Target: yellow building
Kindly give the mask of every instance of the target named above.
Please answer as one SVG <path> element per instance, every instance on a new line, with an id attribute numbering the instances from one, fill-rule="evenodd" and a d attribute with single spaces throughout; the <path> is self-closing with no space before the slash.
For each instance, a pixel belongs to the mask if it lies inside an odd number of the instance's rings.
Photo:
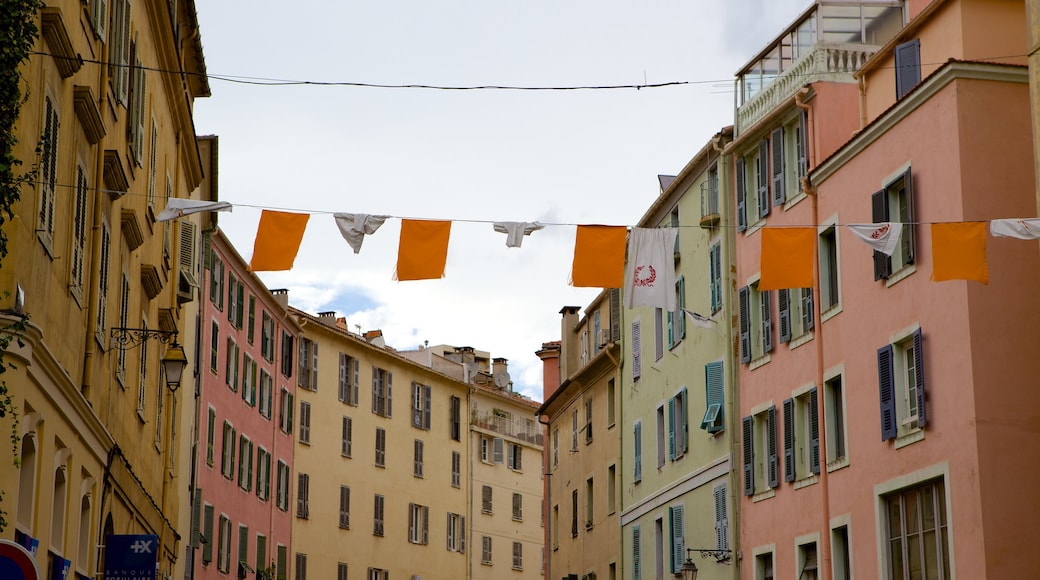
<path id="1" fill-rule="evenodd" d="M 620 351 L 620 291 L 604 290 L 584 311 L 584 316 L 579 318 L 577 306 L 563 308 L 559 363 L 560 385 L 539 408 L 540 420 L 548 425 L 547 458 L 549 483 L 546 500 L 548 531 L 547 578 L 601 577 L 610 580 L 615 579 L 623 563 L 619 551 L 619 433 L 620 411 L 616 386 Z"/>
<path id="2" fill-rule="evenodd" d="M 469 414 L 467 385 L 431 367 L 415 363 L 385 345 L 380 331 L 370 331 L 363 336 L 349 332 L 345 320 L 328 311 L 315 316 L 293 308 L 289 309 L 301 326 L 297 375 L 297 440 L 294 459 L 294 519 L 292 535 L 294 579 L 361 578 L 384 580 L 391 575 L 396 578 L 464 578 L 467 574 L 467 550 L 473 549 L 467 531 L 469 469 L 465 459 L 469 452 L 465 419 Z"/>
<path id="3" fill-rule="evenodd" d="M 174 430 L 188 388 L 171 393 L 159 364 L 173 332 L 185 339 L 184 304 L 196 298 L 192 288 L 179 297 L 182 267 L 196 266 L 198 222 L 156 222 L 169 197 L 187 197 L 203 180 L 203 170 L 192 122 L 192 100 L 209 94 L 193 3 L 133 3 L 128 0 L 48 0 L 38 17 L 40 37 L 21 72 L 27 96 L 18 121 L 15 154 L 25 170 L 37 165 L 40 171 L 23 190 L 5 227 L 9 252 L 0 271 L 0 322 L 7 326 L 25 314 L 30 318 L 21 344 L 13 344 L 4 361 L 14 366 L 3 376 L 18 412 L 2 419 L 4 429 L 13 428 L 17 444 L 0 448 L 0 482 L 9 523 L 0 536 L 36 547 L 41 570 L 68 565 L 69 573 L 92 577 L 101 571 L 105 534 L 156 534 L 159 539 L 159 570 L 170 575 L 181 548 L 177 526 L 180 492 L 187 483 L 176 479 L 182 457 Z M 148 340 L 119 348 L 113 328 L 151 329 Z"/>

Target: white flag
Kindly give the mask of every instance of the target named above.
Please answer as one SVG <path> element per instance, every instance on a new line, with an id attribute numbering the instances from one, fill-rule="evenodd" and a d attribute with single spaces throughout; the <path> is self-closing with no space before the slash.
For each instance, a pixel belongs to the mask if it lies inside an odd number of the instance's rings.
<path id="1" fill-rule="evenodd" d="M 704 316 L 700 314 L 686 309 L 682 309 L 689 317 L 693 325 L 701 328 L 712 329 L 716 323 L 713 319 Z"/>
<path id="2" fill-rule="evenodd" d="M 521 247 L 522 243 L 523 237 L 543 228 L 545 226 L 539 222 L 494 222 L 493 227 L 496 232 L 508 234 L 506 243 L 507 247 Z"/>
<path id="3" fill-rule="evenodd" d="M 1040 219 L 1036 218 L 1030 218 L 1026 219 L 1002 219 L 992 220 L 990 224 L 990 230 L 992 236 L 999 237 L 1009 237 L 1028 240 L 1040 239 Z"/>
<path id="4" fill-rule="evenodd" d="M 677 232 L 674 228 L 632 228 L 629 235 L 628 258 L 625 269 L 624 291 L 626 307 L 647 306 L 673 311 L 676 307 L 674 249 Z"/>
<path id="5" fill-rule="evenodd" d="M 166 207 L 159 214 L 156 219 L 157 222 L 161 222 L 168 221 L 191 214 L 209 211 L 214 211 L 231 212 L 232 208 L 231 204 L 227 202 L 216 202 L 178 198 L 168 198 Z"/>
<path id="6" fill-rule="evenodd" d="M 897 247 L 903 224 L 900 222 L 881 222 L 883 223 L 863 224 L 849 224 L 848 227 L 851 231 L 878 252 L 891 256 Z"/>
<path id="7" fill-rule="evenodd" d="M 374 234 L 389 216 L 381 215 L 374 216 L 367 214 L 335 213 L 334 217 L 341 234 L 353 250 L 355 254 L 359 253 L 363 242 L 364 236 Z"/>

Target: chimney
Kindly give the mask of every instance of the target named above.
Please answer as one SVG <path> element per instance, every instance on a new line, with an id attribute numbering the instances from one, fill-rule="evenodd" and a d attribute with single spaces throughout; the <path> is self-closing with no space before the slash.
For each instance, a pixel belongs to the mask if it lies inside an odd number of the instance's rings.
<path id="1" fill-rule="evenodd" d="M 335 321 L 335 327 L 339 329 L 344 331 L 348 330 L 346 319 L 345 317 L 338 317 Z"/>
<path id="2" fill-rule="evenodd" d="M 288 309 L 289 290 L 284 288 L 280 289 L 272 289 L 271 292 L 274 297 L 281 307 L 286 310 Z"/>
<path id="3" fill-rule="evenodd" d="M 336 315 L 335 311 L 327 311 L 318 313 L 319 321 L 323 324 L 330 327 L 334 327 L 336 324 Z"/>
<path id="4" fill-rule="evenodd" d="M 475 353 L 473 347 L 464 346 L 462 347 L 456 347 L 455 352 L 461 355 L 461 362 L 466 363 L 471 363 L 475 362 Z"/>
<path id="5" fill-rule="evenodd" d="M 381 330 L 371 330 L 364 333 L 365 340 L 374 346 L 381 347 L 385 347 L 385 341 Z"/>
<path id="6" fill-rule="evenodd" d="M 493 361 L 492 374 L 496 375 L 501 372 L 508 372 L 508 360 L 504 358 L 494 358 Z"/>
<path id="7" fill-rule="evenodd" d="M 574 331 L 579 321 L 579 307 L 571 306 L 566 306 L 559 311 L 562 315 L 561 326 L 561 355 L 559 359 L 561 382 L 568 378 L 579 369 L 579 361 L 580 349 L 579 340 Z"/>

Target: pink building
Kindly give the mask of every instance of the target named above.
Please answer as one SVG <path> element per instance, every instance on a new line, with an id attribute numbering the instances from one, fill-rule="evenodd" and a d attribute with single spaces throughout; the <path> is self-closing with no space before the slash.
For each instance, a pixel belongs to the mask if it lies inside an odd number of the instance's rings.
<path id="1" fill-rule="evenodd" d="M 243 578 L 287 578 L 291 537 L 290 484 L 293 471 L 293 414 L 296 383 L 292 378 L 298 328 L 287 315 L 287 293 L 267 290 L 219 230 L 212 232 L 202 285 L 201 334 L 198 363 L 201 391 L 198 401 L 197 485 L 195 505 L 201 506 L 196 516 L 202 536 L 194 567 L 194 579 Z"/>
<path id="2" fill-rule="evenodd" d="M 741 578 L 1032 578 L 1030 518 L 1040 511 L 1040 503 L 1022 469 L 1040 462 L 1036 381 L 1040 368 L 1040 315 L 1034 289 L 1040 278 L 1040 260 L 1035 242 L 988 238 L 989 283 L 932 280 L 931 223 L 1035 216 L 1024 3 L 1019 0 L 923 0 L 906 2 L 862 1 L 856 10 L 824 1 L 816 3 L 774 45 L 782 55 L 784 39 L 817 38 L 804 55 L 826 54 L 823 63 L 852 62 L 856 71 L 806 72 L 795 56 L 739 103 L 735 142 L 738 205 L 744 194 L 745 220 L 736 237 L 740 308 L 740 399 L 743 496 L 740 519 Z M 758 292 L 762 227 L 814 224 L 818 230 L 816 288 Z M 876 255 L 845 226 L 873 222 L 906 223 L 893 256 Z M 771 53 L 769 48 L 741 72 L 738 88 Z M 794 141 L 785 141 L 785 123 L 796 132 Z M 792 189 L 791 163 L 801 183 Z M 857 17 L 862 25 L 841 27 Z"/>

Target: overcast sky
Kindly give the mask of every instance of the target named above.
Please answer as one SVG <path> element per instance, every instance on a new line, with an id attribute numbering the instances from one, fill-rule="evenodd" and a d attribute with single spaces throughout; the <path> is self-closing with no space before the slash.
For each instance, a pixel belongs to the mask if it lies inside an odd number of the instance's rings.
<path id="1" fill-rule="evenodd" d="M 810 0 L 686 0 L 638 2 L 617 0 L 427 1 L 342 2 L 299 0 L 295 3 L 223 0 L 196 3 L 213 97 L 196 102 L 196 132 L 219 135 L 219 197 L 236 205 L 232 214 L 220 214 L 220 226 L 243 256 L 250 259 L 261 208 L 313 212 L 293 271 L 260 275 L 270 288 L 290 288 L 290 303 L 311 313 L 332 310 L 347 318 L 351 331 L 381 329 L 389 345 L 404 351 L 425 343 L 470 346 L 507 359 L 515 389 L 541 401 L 541 363 L 534 353 L 543 342 L 560 339 L 560 309 L 566 305 L 585 307 L 600 290 L 568 286 L 575 226 L 550 226 L 526 238 L 521 248 L 506 248 L 504 235 L 494 232 L 489 221 L 540 221 L 548 223 L 634 225 L 659 193 L 657 174 L 675 174 L 721 128 L 733 122 L 733 74 L 798 16 Z M 393 279 L 401 221 L 392 218 L 354 254 L 339 235 L 331 211 L 453 220 L 444 279 L 396 283 Z M 650 84 L 679 81 L 692 83 L 662 88 L 556 91 L 459 91 L 323 86 L 266 86 L 229 82 L 216 76 L 310 81 L 452 86 L 497 85 L 552 87 Z"/>

